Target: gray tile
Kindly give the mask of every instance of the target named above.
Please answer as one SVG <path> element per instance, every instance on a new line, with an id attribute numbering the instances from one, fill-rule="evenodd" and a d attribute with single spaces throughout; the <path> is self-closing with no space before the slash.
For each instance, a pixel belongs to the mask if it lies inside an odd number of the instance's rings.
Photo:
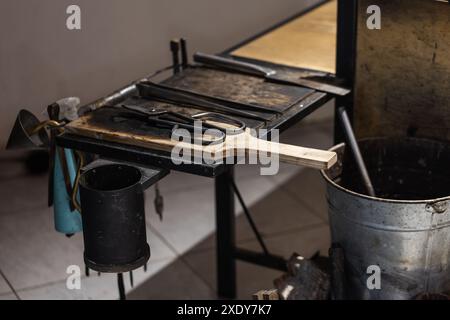
<path id="1" fill-rule="evenodd" d="M 306 168 L 286 163 L 280 163 L 279 170 L 277 174 L 272 176 L 266 176 L 264 177 L 273 183 L 274 183 L 276 187 L 277 187 L 290 179 L 294 176 L 298 174 L 303 170 Z"/>
<path id="2" fill-rule="evenodd" d="M 249 210 L 257 227 L 263 236 L 266 236 L 304 227 L 318 224 L 322 222 L 316 215 L 312 214 L 303 206 L 297 201 L 288 195 L 281 189 L 277 189 L 265 195 L 266 196 L 249 207 Z M 240 216 L 238 220 L 236 232 L 238 242 L 245 239 L 254 239 L 254 235 L 245 216 Z"/>
<path id="3" fill-rule="evenodd" d="M 4 294 L 0 295 L 0 301 L 9 301 L 18 300 L 16 296 L 14 294 L 10 293 L 11 294 Z"/>
<path id="4" fill-rule="evenodd" d="M 280 233 L 294 229 L 303 228 L 323 223 L 323 221 L 282 189 L 273 189 L 273 185 L 262 184 L 260 178 L 246 181 L 240 185 L 241 192 L 254 221 L 258 229 L 263 236 Z M 242 209 L 236 198 L 236 210 L 239 214 L 236 220 L 236 239 L 238 243 L 255 237 L 247 219 L 242 213 Z M 192 250 L 199 251 L 214 247 L 216 241 L 215 234 L 211 234 L 210 237 L 206 238 L 195 246 Z M 257 193 L 253 194 L 256 189 Z M 265 188 L 266 192 L 262 192 Z M 261 188 L 262 185 L 266 187 Z"/>
<path id="5" fill-rule="evenodd" d="M 214 184 L 214 179 L 176 171 L 171 171 L 171 173 L 159 182 L 160 189 L 163 193 L 174 192 L 181 192 L 187 189 L 195 189 L 207 187 L 212 187 Z M 147 192 L 152 193 L 152 189 Z"/>
<path id="6" fill-rule="evenodd" d="M 67 288 L 66 281 L 61 281 L 47 285 L 41 286 L 37 288 L 21 290 L 17 293 L 21 299 L 28 300 L 113 300 L 117 300 L 119 297 L 118 293 L 117 278 L 116 274 L 109 274 L 103 273 L 98 277 L 95 273 L 88 277 L 82 277 L 80 290 L 70 290 Z M 149 262 L 147 272 L 143 272 L 143 268 L 133 271 L 135 288 L 139 286 L 165 268 L 169 264 L 171 259 L 154 262 Z M 125 289 L 128 294 L 134 290 L 130 284 L 128 274 L 124 274 Z"/>
<path id="7" fill-rule="evenodd" d="M 176 250 L 180 255 L 199 243 L 215 231 L 215 218 L 214 187 L 194 189 L 187 189 L 177 192 L 170 192 L 163 194 L 164 198 L 164 220 L 160 221 L 153 207 L 153 193 L 147 193 L 146 209 L 148 223 L 164 237 Z M 238 185 L 246 202 L 250 205 L 272 190 L 274 184 L 263 177 L 258 177 L 250 179 L 242 178 L 244 179 L 237 178 Z"/>
<path id="8" fill-rule="evenodd" d="M 53 221 L 51 209 L 42 209 L 30 212 L 22 213 L 19 220 L 16 215 L 0 215 L 0 267 L 14 288 L 18 289 L 41 284 L 57 280 L 64 279 L 67 266 L 76 264 L 82 266 L 82 239 L 81 235 L 76 235 L 72 238 L 68 239 L 63 235 L 56 233 L 53 228 Z"/>
<path id="9" fill-rule="evenodd" d="M 178 192 L 172 192 L 164 193 L 164 217 L 162 222 L 156 214 L 153 205 L 153 194 L 147 193 L 146 209 L 147 219 L 147 224 L 152 226 L 156 230 L 175 248 L 178 253 L 184 252 L 195 245 L 214 230 L 215 226 L 214 209 L 214 188 L 202 188 L 192 190 L 188 189 Z"/>
<path id="10" fill-rule="evenodd" d="M 261 176 L 261 168 L 262 166 L 258 164 L 239 164 L 235 165 L 235 177 L 238 177 L 242 179 L 249 179 Z"/>
<path id="11" fill-rule="evenodd" d="M 289 179 L 282 184 L 280 184 L 280 188 L 288 195 L 296 199 L 310 212 L 317 215 L 319 217 L 324 221 L 328 221 L 328 207 L 326 197 L 326 184 L 319 171 L 311 169 L 305 169 Z"/>
<path id="12" fill-rule="evenodd" d="M 279 271 L 253 265 L 239 261 L 237 264 L 237 299 L 251 299 L 253 294 L 262 289 L 268 289 L 273 288 L 273 280 L 283 274 Z M 206 251 L 189 253 L 184 256 L 184 258 L 189 265 L 197 271 L 210 286 L 216 290 L 216 265 L 215 250 L 210 249 Z"/>
<path id="13" fill-rule="evenodd" d="M 148 226 L 147 227 L 147 241 L 151 249 L 151 256 L 149 261 L 152 262 L 156 262 L 161 260 L 172 259 L 176 258 L 176 253 L 175 253 L 162 241 L 158 235 L 154 233 L 152 229 Z"/>
<path id="14" fill-rule="evenodd" d="M 306 257 L 310 257 L 318 251 L 320 251 L 322 255 L 327 255 L 330 244 L 330 234 L 328 225 L 324 224 L 310 228 L 301 229 L 287 233 L 278 235 L 265 239 L 267 245 L 270 252 L 288 258 L 295 252 Z M 259 244 L 255 241 L 240 244 L 241 247 L 253 250 L 259 250 Z"/>
<path id="15" fill-rule="evenodd" d="M 4 278 L 0 275 L 0 295 L 8 293 L 11 293 L 11 289 Z"/>
<path id="16" fill-rule="evenodd" d="M 127 298 L 130 300 L 156 300 L 173 299 L 178 300 L 201 299 L 214 299 L 216 296 L 213 290 L 195 273 L 181 260 L 175 260 L 170 264 L 149 279 L 143 282 L 128 294 Z"/>
<path id="17" fill-rule="evenodd" d="M 45 175 L 22 176 L 10 179 L 2 179 L 0 182 L 0 213 L 5 214 L 20 214 L 29 210 L 46 208 L 48 196 L 47 187 L 48 182 L 46 173 Z"/>
<path id="18" fill-rule="evenodd" d="M 247 206 L 250 206 L 264 198 L 268 194 L 276 188 L 276 184 L 272 181 L 268 179 L 264 176 L 257 176 L 250 178 L 246 177 L 242 177 L 236 176 L 236 184 Z M 236 204 L 236 211 L 240 213 L 241 208 Z"/>
<path id="19" fill-rule="evenodd" d="M 27 174 L 26 166 L 25 165 L 24 160 L 28 154 L 28 151 L 20 150 L 0 150 L 0 181 L 4 181 L 8 179 L 12 179 L 23 176 Z"/>
<path id="20" fill-rule="evenodd" d="M 51 210 L 45 209 L 21 214 L 19 219 L 14 215 L 0 215 L 0 268 L 16 290 L 40 285 L 61 280 L 67 277 L 66 270 L 69 265 L 75 265 L 84 266 L 83 257 L 83 243 L 82 234 L 78 234 L 69 239 L 55 231 L 53 225 L 53 216 Z M 174 253 L 149 230 L 148 235 L 149 242 L 152 246 L 152 260 L 174 257 Z"/>
<path id="21" fill-rule="evenodd" d="M 250 208 L 255 203 L 259 201 L 272 191 L 275 187 L 274 183 L 261 176 L 251 178 L 239 177 L 236 178 L 238 187 L 246 204 Z M 205 227 L 202 237 L 196 237 L 197 241 L 188 248 L 185 245 L 185 249 L 183 252 L 179 252 L 180 254 L 187 251 L 189 249 L 197 251 L 201 251 L 207 249 L 212 248 L 215 242 L 215 213 L 213 205 L 211 210 L 211 215 L 206 218 L 212 222 L 210 222 L 209 233 Z M 242 210 L 236 198 L 236 205 L 237 225 L 242 225 L 242 232 L 238 236 L 239 239 L 243 238 L 247 238 L 246 233 L 249 229 L 245 229 L 247 222 L 242 220 L 246 218 L 243 215 Z M 171 232 L 177 232 L 175 229 Z"/>
<path id="22" fill-rule="evenodd" d="M 249 178 L 257 176 L 261 175 L 260 174 L 260 167 L 259 165 L 239 164 L 234 167 L 235 173 L 235 177 L 245 178 Z"/>

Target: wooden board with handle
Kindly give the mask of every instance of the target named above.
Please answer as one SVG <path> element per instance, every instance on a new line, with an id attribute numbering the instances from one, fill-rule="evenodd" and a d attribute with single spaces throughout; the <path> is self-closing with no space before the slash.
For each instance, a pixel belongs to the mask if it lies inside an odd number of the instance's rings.
<path id="1" fill-rule="evenodd" d="M 243 153 L 248 156 L 253 154 L 262 152 L 278 155 L 280 161 L 296 165 L 300 165 L 320 169 L 328 169 L 337 162 L 337 155 L 333 152 L 278 143 L 260 139 L 252 135 L 252 131 L 248 128 L 244 131 L 235 135 L 227 135 L 225 141 L 218 144 L 213 144 L 205 146 L 179 141 L 175 139 L 171 139 L 170 135 L 164 134 L 141 121 L 131 120 L 126 123 L 115 122 L 110 119 L 118 112 L 116 108 L 102 108 L 69 123 L 65 128 L 66 132 L 97 139 L 154 149 L 162 151 L 171 152 L 177 147 L 189 151 L 193 154 L 207 154 L 213 159 L 221 161 L 225 158 L 237 156 Z M 213 123 L 226 128 L 225 124 Z"/>

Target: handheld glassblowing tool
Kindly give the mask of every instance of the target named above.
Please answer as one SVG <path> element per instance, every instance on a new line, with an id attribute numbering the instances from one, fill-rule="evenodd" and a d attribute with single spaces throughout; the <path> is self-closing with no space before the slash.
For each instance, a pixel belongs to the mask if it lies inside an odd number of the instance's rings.
<path id="1" fill-rule="evenodd" d="M 167 128 L 173 130 L 179 128 L 187 129 L 192 134 L 196 129 L 195 125 L 197 120 L 202 122 L 202 134 L 209 130 L 208 134 L 212 135 L 211 140 L 205 140 L 202 138 L 202 144 L 220 143 L 224 142 L 227 134 L 232 135 L 243 133 L 246 128 L 245 123 L 239 120 L 222 114 L 211 112 L 206 112 L 200 113 L 190 116 L 177 112 L 161 109 L 127 105 L 120 105 L 127 113 L 115 117 L 114 121 L 118 121 L 127 120 L 127 118 L 136 119 L 140 119 L 154 126 L 162 128 Z"/>

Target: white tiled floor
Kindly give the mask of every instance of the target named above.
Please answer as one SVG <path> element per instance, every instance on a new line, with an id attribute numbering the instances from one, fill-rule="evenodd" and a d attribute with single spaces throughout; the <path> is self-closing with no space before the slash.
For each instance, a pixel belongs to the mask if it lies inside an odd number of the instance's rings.
<path id="1" fill-rule="evenodd" d="M 66 285 L 66 268 L 73 264 L 83 266 L 82 256 L 83 246 L 81 234 L 69 239 L 53 231 L 52 210 L 46 207 L 47 193 L 46 176 L 27 177 L 10 162 L 0 160 L 1 172 L 17 172 L 0 176 L 0 275 L 0 299 L 17 299 L 4 277 L 8 280 L 20 299 L 118 299 L 116 277 L 111 275 L 83 277 L 81 290 L 67 290 Z M 154 189 L 146 191 L 148 241 L 153 252 L 146 273 L 141 270 L 134 272 L 135 288 L 131 289 L 127 275 L 125 276 L 128 299 L 162 299 L 166 298 L 183 299 L 206 299 L 215 298 L 215 252 L 214 183 L 212 179 L 174 172 L 160 183 L 165 202 L 164 220 L 160 221 L 153 208 Z M 307 256 L 320 249 L 326 255 L 329 241 L 324 185 L 317 171 L 282 164 L 279 175 L 270 177 L 259 175 L 259 168 L 255 166 L 236 166 L 237 183 L 250 210 L 271 251 L 289 257 L 294 251 Z M 282 134 L 282 141 L 300 145 L 327 148 L 331 146 L 332 136 L 331 120 L 319 123 L 298 126 Z M 238 288 L 239 298 L 250 298 L 252 293 L 260 289 L 272 287 L 272 282 L 281 272 L 238 262 Z M 238 215 L 236 233 L 239 246 L 259 250 L 258 245 L 243 215 Z M 237 202 L 237 211 L 242 210 Z"/>
<path id="2" fill-rule="evenodd" d="M 291 230 L 289 234 L 284 233 L 272 236 L 268 236 L 264 237 L 269 250 L 273 253 L 289 258 L 295 251 L 309 257 L 319 251 L 326 256 L 329 245 L 329 239 L 328 226 L 324 224 L 311 227 L 295 230 Z M 273 287 L 273 280 L 281 275 L 280 271 L 273 270 L 263 267 L 257 267 L 247 263 L 242 262 L 238 262 L 237 266 L 238 282 L 238 298 L 243 299 L 249 299 L 251 295 L 260 290 Z M 190 266 L 204 276 L 209 285 L 215 289 L 216 287 L 216 275 L 215 270 L 216 266 L 215 259 L 215 248 L 201 251 L 191 251 L 184 256 L 184 258 Z M 260 251 L 259 243 L 253 240 L 239 242 L 240 247 L 251 250 Z"/>
<path id="3" fill-rule="evenodd" d="M 11 293 L 11 289 L 10 287 L 3 276 L 0 276 L 0 296 L 3 295 L 10 293 Z"/>

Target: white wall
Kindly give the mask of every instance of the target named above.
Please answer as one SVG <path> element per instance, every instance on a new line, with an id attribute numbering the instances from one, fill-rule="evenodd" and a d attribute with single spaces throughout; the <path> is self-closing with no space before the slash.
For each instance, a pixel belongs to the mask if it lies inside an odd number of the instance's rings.
<path id="1" fill-rule="evenodd" d="M 86 103 L 170 63 L 168 44 L 170 39 L 182 36 L 188 38 L 191 51 L 219 52 L 318 1 L 316 0 L 69 0 L 0 0 L 0 146 L 2 150 L 19 108 L 27 108 L 39 115 L 49 103 L 67 96 L 79 96 Z M 66 7 L 71 4 L 78 4 L 82 10 L 82 31 L 69 31 L 66 27 Z"/>

